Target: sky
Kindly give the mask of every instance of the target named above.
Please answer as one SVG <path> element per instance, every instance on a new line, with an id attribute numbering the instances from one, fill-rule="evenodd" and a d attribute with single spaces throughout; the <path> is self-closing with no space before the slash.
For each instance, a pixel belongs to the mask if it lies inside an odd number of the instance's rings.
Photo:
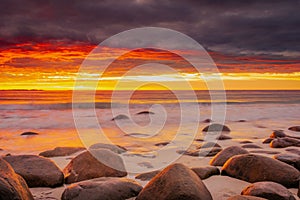
<path id="1" fill-rule="evenodd" d="M 66 1 L 58 0 L 1 0 L 0 13 L 0 89 L 32 89 L 55 90 L 68 90 L 73 89 L 78 70 L 86 56 L 101 42 L 114 35 L 130 29 L 150 26 L 173 29 L 189 36 L 201 44 L 213 59 L 217 66 L 226 89 L 300 89 L 300 0 L 279 1 L 275 0 L 265 1 L 223 1 L 217 0 L 195 1 L 189 0 L 185 1 L 173 0 L 166 1 L 146 0 L 99 1 L 95 0 L 86 1 L 78 0 L 70 0 Z M 134 75 L 126 78 L 127 86 L 120 89 L 132 89 L 136 82 L 153 82 L 160 80 L 172 83 L 173 89 L 185 89 L 177 76 L 182 76 L 189 81 L 194 89 L 206 89 L 205 84 L 200 79 L 200 74 L 192 70 L 193 66 L 187 64 L 183 64 L 177 56 L 164 53 L 144 50 L 139 54 L 127 58 L 132 65 L 141 64 L 150 57 L 153 61 L 158 57 L 162 60 L 179 60 L 174 68 L 179 70 L 179 74 L 166 74 L 162 71 L 151 74 Z M 119 62 L 106 76 L 104 82 L 99 89 L 115 89 L 115 85 L 124 71 L 128 70 L 123 62 Z M 114 54 L 119 49 L 113 49 L 109 54 Z M 91 75 L 91 79 L 98 79 L 97 75 Z M 148 89 L 157 89 L 149 84 Z"/>

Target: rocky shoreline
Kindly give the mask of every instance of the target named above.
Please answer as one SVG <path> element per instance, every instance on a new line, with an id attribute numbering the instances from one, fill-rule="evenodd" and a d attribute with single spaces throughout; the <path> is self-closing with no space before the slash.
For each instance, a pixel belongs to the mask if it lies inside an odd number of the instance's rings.
<path id="1" fill-rule="evenodd" d="M 94 144 L 87 150 L 81 147 L 60 147 L 43 152 L 38 155 L 4 155 L 0 160 L 0 199 L 28 200 L 35 199 L 39 200 L 46 199 L 79 200 L 94 200 L 98 199 L 107 200 L 138 199 L 136 200 L 166 199 L 170 200 L 174 199 L 205 200 L 213 199 L 246 200 L 256 199 L 289 200 L 299 199 L 300 161 L 300 137 L 286 134 L 283 130 L 275 130 L 269 137 L 257 143 L 247 140 L 238 142 L 233 142 L 231 137 L 227 135 L 230 130 L 227 126 L 211 124 L 202 131 L 209 132 L 218 129 L 226 132 L 219 137 L 218 143 L 214 144 L 196 139 L 197 144 L 185 151 L 179 152 L 182 156 L 179 160 L 163 169 L 140 174 L 131 174 L 126 172 L 126 168 L 120 155 L 126 152 L 126 148 L 108 144 Z M 291 131 L 299 132 L 299 126 L 287 128 Z M 99 157 L 107 163 L 100 163 L 94 156 Z M 197 157 L 205 155 L 201 162 Z M 160 145 L 168 145 L 168 142 Z"/>

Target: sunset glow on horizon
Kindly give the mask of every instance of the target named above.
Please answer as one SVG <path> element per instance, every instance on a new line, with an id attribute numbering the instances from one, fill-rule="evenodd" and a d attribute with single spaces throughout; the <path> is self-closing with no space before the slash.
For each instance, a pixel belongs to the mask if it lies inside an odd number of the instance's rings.
<path id="1" fill-rule="evenodd" d="M 72 90 L 74 86 L 78 70 L 82 62 L 86 57 L 96 46 L 91 44 L 80 42 L 67 42 L 62 40 L 60 41 L 50 41 L 42 43 L 23 43 L 7 45 L 1 49 L 1 57 L 0 90 L 34 89 L 43 90 Z M 270 58 L 261 56 L 239 56 L 227 55 L 211 51 L 209 53 L 217 65 L 224 83 L 225 89 L 230 90 L 257 90 L 261 89 L 270 90 L 295 90 L 300 89 L 300 60 L 294 59 L 281 59 L 274 57 Z M 205 82 L 200 80 L 202 75 L 194 72 L 192 67 L 181 62 L 178 58 L 168 54 L 154 51 L 141 50 L 133 53 L 130 57 L 126 57 L 109 73 L 101 78 L 101 86 L 96 89 L 103 90 L 113 90 L 118 80 L 128 81 L 127 87 L 117 89 L 125 90 L 134 88 L 136 82 L 149 83 L 158 79 L 165 81 L 172 82 L 173 89 L 184 90 L 181 86 L 181 81 L 178 76 L 183 77 L 190 82 L 193 88 L 197 90 L 201 90 L 206 89 Z M 178 74 L 161 74 L 129 76 L 121 77 L 122 72 L 128 70 L 122 63 L 130 62 L 132 66 L 148 60 L 165 60 L 166 64 L 170 61 L 178 63 L 171 67 L 178 69 Z M 99 74 L 89 74 L 90 81 L 100 80 Z M 142 88 L 149 90 L 162 89 L 150 84 Z M 100 59 L 106 59 L 118 49 L 108 49 L 108 54 Z M 94 89 L 86 87 L 81 89 Z M 209 78 L 209 74 L 203 74 Z"/>

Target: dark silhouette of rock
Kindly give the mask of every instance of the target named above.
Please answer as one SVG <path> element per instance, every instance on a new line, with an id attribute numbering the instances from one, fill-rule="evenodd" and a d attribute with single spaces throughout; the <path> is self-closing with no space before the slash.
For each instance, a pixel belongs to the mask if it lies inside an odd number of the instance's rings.
<path id="1" fill-rule="evenodd" d="M 231 146 L 226 148 L 213 157 L 211 161 L 210 160 L 210 165 L 217 166 L 223 166 L 226 161 L 233 156 L 242 154 L 246 154 L 250 153 L 246 150 L 238 146 Z"/>
<path id="2" fill-rule="evenodd" d="M 80 151 L 82 151 L 86 149 L 83 147 L 57 147 L 52 150 L 48 150 L 40 153 L 39 155 L 45 157 L 53 157 L 66 156 L 71 155 Z"/>
<path id="3" fill-rule="evenodd" d="M 3 200 L 32 200 L 34 199 L 25 181 L 22 177 L 15 173 L 13 169 L 7 162 L 0 158 L 0 199 Z"/>
<path id="4" fill-rule="evenodd" d="M 267 200 L 264 198 L 259 197 L 244 195 L 238 195 L 231 197 L 226 200 Z"/>
<path id="5" fill-rule="evenodd" d="M 259 149 L 263 148 L 255 144 L 246 144 L 241 147 L 246 148 L 252 148 L 253 149 L 254 148 Z"/>
<path id="6" fill-rule="evenodd" d="M 221 148 L 221 147 L 218 143 L 212 142 L 206 142 L 202 144 L 201 144 L 196 147 L 197 149 L 206 148 L 218 147 Z"/>
<path id="7" fill-rule="evenodd" d="M 135 114 L 137 114 L 137 115 L 150 114 L 156 114 L 154 112 L 148 111 L 142 111 Z"/>
<path id="8" fill-rule="evenodd" d="M 151 179 L 159 173 L 162 171 L 159 170 L 155 170 L 157 171 L 153 171 L 139 174 L 134 177 L 137 179 L 139 179 L 143 181 L 146 181 Z"/>
<path id="9" fill-rule="evenodd" d="M 18 174 L 24 178 L 26 182 L 29 187 L 54 187 L 61 186 L 64 182 L 64 176 L 62 172 L 59 168 L 54 162 L 47 158 L 42 157 L 35 155 L 17 155 L 13 156 L 6 156 L 2 158 L 9 163 L 15 171 Z"/>
<path id="10" fill-rule="evenodd" d="M 198 156 L 203 157 L 210 157 L 215 155 L 219 152 L 222 151 L 222 148 L 218 147 L 214 147 L 210 149 L 206 149 L 190 150 L 177 150 L 176 152 L 179 154 L 187 155 L 189 156 L 200 157 Z"/>
<path id="11" fill-rule="evenodd" d="M 91 200 L 123 200 L 133 197 L 137 196 L 142 189 L 142 186 L 138 183 L 136 181 L 124 178 L 99 178 L 96 179 L 75 183 L 71 185 L 66 188 L 62 195 L 62 200 L 86 200 L 84 199 Z"/>
<path id="12" fill-rule="evenodd" d="M 248 122 L 246 120 L 242 119 L 240 120 L 236 121 L 238 122 Z"/>
<path id="13" fill-rule="evenodd" d="M 278 160 L 288 164 L 296 168 L 296 169 L 300 170 L 300 156 L 293 154 L 276 154 L 278 155 L 274 155 L 273 157 Z"/>
<path id="14" fill-rule="evenodd" d="M 282 138 L 278 138 L 274 139 L 270 144 L 270 147 L 275 148 L 283 148 L 293 146 L 300 147 L 300 140 L 298 139 L 286 137 Z"/>
<path id="15" fill-rule="evenodd" d="M 19 135 L 24 136 L 30 136 L 39 135 L 39 134 L 35 132 L 29 132 L 31 131 L 27 132 L 24 132 Z"/>
<path id="16" fill-rule="evenodd" d="M 152 199 L 167 200 L 173 200 L 177 199 L 186 200 L 212 200 L 212 196 L 204 184 L 198 176 L 190 169 L 182 164 L 178 163 L 171 165 L 166 168 L 161 172 L 154 177 L 143 189 L 137 197 L 136 200 L 148 200 Z"/>
<path id="17" fill-rule="evenodd" d="M 161 143 L 156 143 L 155 146 L 165 146 L 169 144 L 169 142 L 159 142 Z"/>
<path id="18" fill-rule="evenodd" d="M 128 150 L 126 148 L 118 145 L 110 144 L 101 143 L 97 143 L 92 145 L 88 148 L 91 150 L 100 149 L 107 149 L 112 151 L 118 154 L 124 153 Z"/>
<path id="19" fill-rule="evenodd" d="M 272 134 L 271 133 L 270 138 L 280 138 L 288 136 L 282 131 L 284 130 L 274 130 Z"/>
<path id="20" fill-rule="evenodd" d="M 93 155 L 88 151 L 84 152 L 72 159 L 70 163 L 66 166 L 64 170 L 65 178 L 65 183 L 72 183 L 90 179 L 101 177 L 123 177 L 127 175 L 124 164 L 122 158 L 118 156 L 118 154 L 106 149 L 98 149 L 90 151 L 94 154 Z"/>
<path id="21" fill-rule="evenodd" d="M 243 140 L 245 141 L 241 141 L 240 144 L 249 144 L 254 142 L 247 140 Z"/>
<path id="22" fill-rule="evenodd" d="M 202 131 L 205 132 L 220 132 L 218 131 L 226 132 L 230 132 L 230 130 L 226 125 L 218 124 L 214 123 L 216 124 L 212 124 L 205 127 Z"/>
<path id="23" fill-rule="evenodd" d="M 262 181 L 271 181 L 279 183 L 287 187 L 298 187 L 298 184 L 300 176 L 300 172 L 293 167 L 287 164 L 277 160 L 267 157 L 258 155 L 248 154 L 241 155 L 237 155 L 231 158 L 223 165 L 221 173 L 222 175 L 226 175 L 252 183 Z"/>
<path id="24" fill-rule="evenodd" d="M 286 188 L 280 184 L 274 182 L 270 182 L 266 181 L 267 182 L 259 182 L 252 184 L 244 189 L 241 194 L 244 195 L 255 196 L 273 200 L 296 200 L 291 192 Z"/>
<path id="25" fill-rule="evenodd" d="M 274 139 L 275 138 L 267 138 L 261 143 L 266 144 L 268 144 L 272 142 Z"/>
<path id="26" fill-rule="evenodd" d="M 206 119 L 201 122 L 207 123 L 211 123 L 213 121 L 210 119 Z"/>
<path id="27" fill-rule="evenodd" d="M 291 126 L 293 127 L 289 127 L 288 130 L 299 132 L 300 132 L 300 126 Z"/>
<path id="28" fill-rule="evenodd" d="M 232 137 L 229 137 L 231 136 L 221 134 L 221 136 L 220 134 L 217 138 L 217 140 L 225 140 L 232 139 Z"/>
<path id="29" fill-rule="evenodd" d="M 120 120 L 129 119 L 129 117 L 123 114 L 119 114 L 121 115 L 118 115 L 115 117 L 111 119 L 111 121 Z"/>
<path id="30" fill-rule="evenodd" d="M 210 166 L 206 166 L 208 167 L 201 167 L 191 168 L 199 177 L 202 180 L 206 179 L 214 175 L 220 175 L 220 170 L 216 167 Z"/>

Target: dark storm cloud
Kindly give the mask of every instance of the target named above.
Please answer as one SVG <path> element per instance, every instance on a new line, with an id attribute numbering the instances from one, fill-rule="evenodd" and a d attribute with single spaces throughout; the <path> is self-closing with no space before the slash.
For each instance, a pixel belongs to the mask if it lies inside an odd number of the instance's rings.
<path id="1" fill-rule="evenodd" d="M 7 45 L 11 43 L 30 40 L 37 41 L 51 39 L 67 39 L 73 41 L 82 41 L 96 44 L 116 33 L 133 28 L 147 26 L 156 26 L 175 29 L 184 33 L 194 38 L 208 49 L 236 54 L 273 54 L 281 56 L 299 56 L 300 47 L 299 43 L 300 39 L 300 0 L 275 1 L 220 1 L 215 0 L 199 1 L 167 1 L 145 0 L 100 1 L 96 0 L 89 1 L 73 0 L 64 1 L 60 0 L 2 0 L 0 8 L 0 34 L 2 45 Z"/>

